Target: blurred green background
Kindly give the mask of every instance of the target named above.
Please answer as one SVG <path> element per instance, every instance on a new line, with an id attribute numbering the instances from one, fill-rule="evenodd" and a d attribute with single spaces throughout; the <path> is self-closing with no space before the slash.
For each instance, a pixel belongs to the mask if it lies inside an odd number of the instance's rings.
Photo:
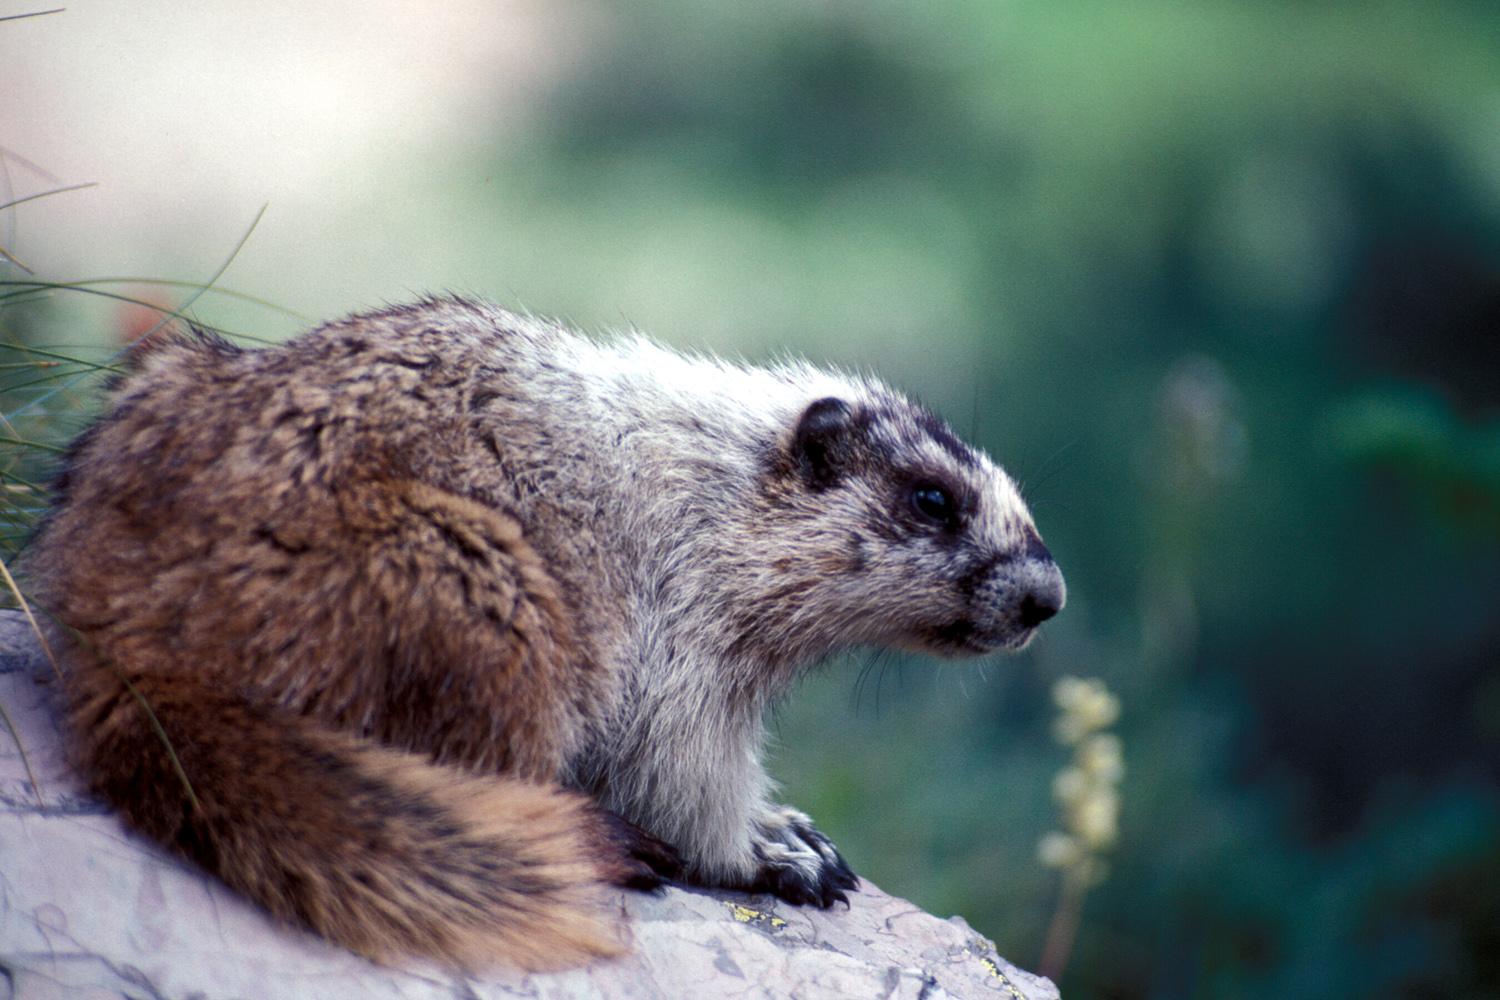
<path id="1" fill-rule="evenodd" d="M 1481 0 L 1352 3 L 1051 0 L 742 4 L 654 0 L 614 5 L 594 24 L 591 47 L 528 92 L 525 124 L 470 134 L 389 171 L 361 204 L 391 229 L 390 267 L 341 268 L 354 245 L 337 226 L 303 235 L 322 271 L 244 249 L 249 291 L 311 317 L 450 286 L 599 328 L 635 324 L 673 343 L 764 359 L 786 350 L 880 372 L 930 402 L 1018 477 L 1070 586 L 1069 606 L 1024 656 L 972 665 L 860 653 L 812 677 L 775 719 L 774 773 L 867 878 L 940 914 L 960 913 L 1021 967 L 1035 968 L 1058 895 L 1058 874 L 1037 864 L 1036 841 L 1058 822 L 1049 786 L 1068 753 L 1049 739 L 1051 683 L 1064 675 L 1100 676 L 1121 699 L 1125 764 L 1121 832 L 1106 881 L 1089 894 L 1061 988 L 1065 997 L 1500 997 L 1500 13 Z M 42 344 L 108 337 L 119 312 L 27 294 L 0 314 L 6 336 Z M 285 335 L 302 321 L 207 294 L 193 313 L 239 333 Z M 157 276 L 203 280 L 232 242 L 187 242 L 197 269 Z M 465 262 L 445 277 L 406 268 L 414 258 L 440 269 L 447 251 Z M 25 259 L 26 226 L 5 247 Z"/>

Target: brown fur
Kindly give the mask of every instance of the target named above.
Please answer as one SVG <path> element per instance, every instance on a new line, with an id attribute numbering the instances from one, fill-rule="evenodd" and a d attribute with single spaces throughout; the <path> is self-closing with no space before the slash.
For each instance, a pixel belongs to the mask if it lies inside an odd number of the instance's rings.
<path id="1" fill-rule="evenodd" d="M 338 441 L 345 408 L 372 397 L 409 402 L 410 385 L 356 384 L 340 393 L 305 384 L 231 379 L 226 370 L 256 356 L 181 340 L 151 347 L 142 381 L 127 383 L 113 415 L 81 439 L 60 489 L 60 503 L 31 559 L 41 602 L 76 633 L 59 635 L 69 681 L 76 756 L 95 790 L 123 811 L 130 824 L 204 866 L 275 913 L 372 957 L 416 952 L 464 965 L 501 955 L 529 967 L 564 967 L 619 950 L 614 930 L 600 915 L 600 883 L 652 880 L 619 846 L 635 847 L 625 825 L 582 796 L 551 785 L 571 735 L 595 706 L 597 674 L 553 582 L 513 518 L 403 474 L 402 437 L 422 428 L 381 424 L 353 440 Z M 168 742 L 192 785 L 189 798 L 167 752 Z M 522 780 L 470 779 L 465 773 L 512 775 Z M 153 728 L 141 702 L 150 706 L 167 742 Z"/>

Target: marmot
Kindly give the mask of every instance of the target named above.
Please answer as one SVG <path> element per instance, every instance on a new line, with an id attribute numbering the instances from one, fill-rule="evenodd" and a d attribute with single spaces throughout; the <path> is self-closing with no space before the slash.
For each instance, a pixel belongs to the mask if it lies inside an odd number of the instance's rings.
<path id="1" fill-rule="evenodd" d="M 857 883 L 841 856 L 803 813 L 771 802 L 761 760 L 764 710 L 811 664 L 854 644 L 964 655 L 1019 648 L 1064 604 L 1064 583 L 1010 477 L 928 411 L 875 381 L 790 362 L 763 369 L 675 353 L 635 335 L 601 342 L 480 302 L 444 297 L 328 323 L 283 345 L 248 351 L 203 331 L 141 343 L 109 390 L 106 412 L 73 443 L 55 485 L 55 502 L 26 558 L 37 601 L 56 618 L 76 760 L 89 783 L 132 827 L 202 866 L 276 915 L 372 957 L 426 956 L 465 969 L 497 962 L 554 969 L 620 951 L 602 885 L 652 886 L 664 878 L 758 891 L 826 908 Z"/>

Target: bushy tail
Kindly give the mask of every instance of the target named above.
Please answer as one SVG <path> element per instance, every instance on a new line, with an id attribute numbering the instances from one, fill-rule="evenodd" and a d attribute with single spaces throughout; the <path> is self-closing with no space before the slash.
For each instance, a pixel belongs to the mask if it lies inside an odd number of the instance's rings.
<path id="1" fill-rule="evenodd" d="M 202 866 L 285 921 L 302 925 L 374 959 L 416 954 L 466 969 L 502 962 L 537 970 L 573 966 L 621 951 L 614 924 L 604 910 L 605 883 L 649 885 L 671 865 L 670 851 L 577 793 L 495 777 L 476 776 L 339 734 L 312 719 L 276 712 L 188 678 L 134 680 L 134 695 L 115 680 L 91 694 L 76 692 L 72 722 L 82 766 L 94 789 L 122 812 L 129 824 Z M 141 702 L 151 705 L 160 733 Z"/>

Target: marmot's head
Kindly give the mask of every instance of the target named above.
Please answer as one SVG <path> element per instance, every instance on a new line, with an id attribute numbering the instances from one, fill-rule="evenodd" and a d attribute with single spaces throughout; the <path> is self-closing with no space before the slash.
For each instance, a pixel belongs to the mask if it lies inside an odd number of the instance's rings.
<path id="1" fill-rule="evenodd" d="M 1012 480 L 983 453 L 965 444 L 933 413 L 881 388 L 867 387 L 847 398 L 825 397 L 808 404 L 776 444 L 766 465 L 756 519 L 766 545 L 752 604 L 739 623 L 742 643 L 780 645 L 781 659 L 822 654 L 842 645 L 872 644 L 954 656 L 1024 648 L 1040 624 L 1064 607 L 1066 587 Z"/>

